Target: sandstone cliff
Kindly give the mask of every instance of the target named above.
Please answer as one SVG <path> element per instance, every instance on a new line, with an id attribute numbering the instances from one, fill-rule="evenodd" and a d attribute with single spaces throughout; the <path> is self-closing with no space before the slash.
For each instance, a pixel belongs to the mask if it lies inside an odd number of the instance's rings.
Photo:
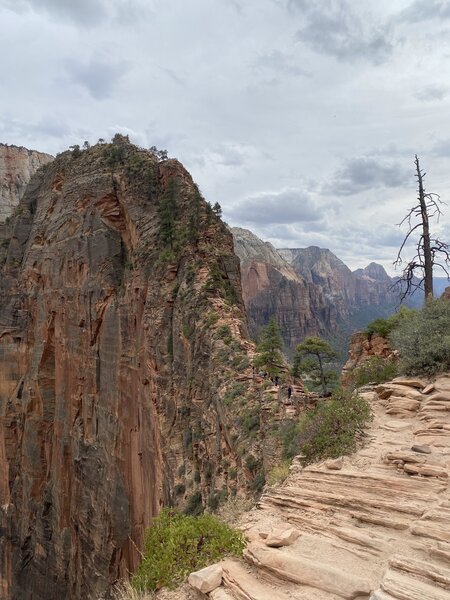
<path id="1" fill-rule="evenodd" d="M 293 350 L 300 340 L 309 335 L 325 335 L 330 328 L 330 322 L 334 323 L 336 318 L 334 308 L 311 279 L 296 271 L 271 244 L 262 241 L 250 231 L 238 227 L 232 228 L 235 251 L 241 262 L 241 268 L 243 295 L 248 317 L 250 329 L 253 335 L 274 316 L 279 324 L 285 345 L 288 350 Z"/>
<path id="2" fill-rule="evenodd" d="M 0 143 L 0 266 L 3 264 L 7 242 L 9 236 L 11 232 L 9 224 L 11 218 L 33 174 L 42 166 L 53 160 L 52 156 L 46 154 L 20 147 Z"/>
<path id="3" fill-rule="evenodd" d="M 108 591 L 110 582 L 136 568 L 145 528 L 161 506 L 176 503 L 193 511 L 254 486 L 261 459 L 253 443 L 243 414 L 256 404 L 247 353 L 253 348 L 246 338 L 238 260 L 234 254 L 231 234 L 203 200 L 190 176 L 176 159 L 159 162 L 155 154 L 136 148 L 119 135 L 113 144 L 100 145 L 79 153 L 66 152 L 37 172 L 20 203 L 0 282 L 0 598 L 19 600 L 93 599 Z"/>
<path id="4" fill-rule="evenodd" d="M 21 198 L 32 175 L 42 166 L 53 160 L 52 156 L 47 154 L 12 145 L 8 145 L 0 143 L 0 223 L 4 223 L 6 219 L 12 215 Z"/>

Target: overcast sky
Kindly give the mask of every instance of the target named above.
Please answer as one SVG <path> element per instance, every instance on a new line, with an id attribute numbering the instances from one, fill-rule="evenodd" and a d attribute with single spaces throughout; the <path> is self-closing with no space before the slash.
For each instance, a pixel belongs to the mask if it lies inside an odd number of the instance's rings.
<path id="1" fill-rule="evenodd" d="M 396 225 L 416 198 L 413 159 L 417 152 L 428 175 L 425 179 L 427 190 L 440 193 L 443 200 L 450 201 L 450 0 L 119 0 L 0 0 L 0 141 L 54 153 L 85 140 L 109 139 L 115 132 L 128 133 L 133 142 L 146 147 L 156 144 L 184 163 L 209 201 L 221 203 L 228 224 L 244 226 L 279 247 L 304 247 L 312 244 L 329 248 L 354 269 L 375 260 L 390 270 L 403 233 Z M 450 242 L 450 206 L 437 228 L 444 240 Z"/>

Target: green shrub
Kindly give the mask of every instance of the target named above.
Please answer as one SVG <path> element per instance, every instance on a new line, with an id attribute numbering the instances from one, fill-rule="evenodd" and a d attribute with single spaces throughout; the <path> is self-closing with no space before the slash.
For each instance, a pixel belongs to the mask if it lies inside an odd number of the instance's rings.
<path id="1" fill-rule="evenodd" d="M 154 519 L 152 525 L 146 532 L 144 551 L 144 557 L 132 580 L 133 587 L 140 591 L 155 590 L 165 586 L 172 588 L 183 581 L 188 574 L 205 566 L 216 562 L 226 556 L 241 556 L 245 544 L 242 533 L 237 531 L 210 515 L 205 514 L 199 517 L 186 516 L 164 509 L 158 517 Z"/>
<path id="2" fill-rule="evenodd" d="M 235 399 L 245 394 L 246 390 L 246 386 L 243 384 L 238 382 L 233 385 L 232 388 L 227 391 L 224 396 L 223 401 L 226 406 L 232 404 Z"/>
<path id="3" fill-rule="evenodd" d="M 376 334 L 380 335 L 383 337 L 387 337 L 390 332 L 392 328 L 391 324 L 390 324 L 388 319 L 384 318 L 378 318 L 373 321 L 366 326 L 365 332 L 369 338 Z"/>
<path id="4" fill-rule="evenodd" d="M 213 312 L 210 312 L 205 322 L 205 327 L 209 328 L 216 324 L 219 319 L 219 315 L 217 313 Z"/>
<path id="5" fill-rule="evenodd" d="M 386 338 L 393 331 L 404 322 L 414 315 L 418 311 L 402 306 L 399 311 L 386 318 L 378 318 L 367 325 L 365 332 L 370 339 L 374 333 Z"/>
<path id="6" fill-rule="evenodd" d="M 227 342 L 231 341 L 231 330 L 229 326 L 225 324 L 218 327 L 217 332 L 217 336 L 220 337 L 218 338 L 224 340 L 227 344 Z"/>
<path id="7" fill-rule="evenodd" d="M 279 464 L 273 467 L 268 474 L 267 481 L 269 485 L 273 486 L 283 482 L 287 477 L 289 473 L 289 469 L 291 461 L 286 459 Z"/>
<path id="8" fill-rule="evenodd" d="M 396 361 L 378 356 L 372 356 L 365 361 L 358 367 L 352 370 L 349 377 L 356 388 L 369 383 L 381 383 L 389 380 L 395 377 L 398 372 L 398 366 Z"/>
<path id="9" fill-rule="evenodd" d="M 189 497 L 184 511 L 186 515 L 196 516 L 200 515 L 203 511 L 202 496 L 200 491 L 196 491 Z"/>
<path id="10" fill-rule="evenodd" d="M 414 311 L 408 319 L 404 319 L 390 335 L 391 344 L 398 350 L 400 357 L 399 370 L 408 375 L 414 375 L 431 376 L 450 369 L 450 302 L 444 298 L 427 302 L 421 311 Z"/>
<path id="11" fill-rule="evenodd" d="M 332 399 L 320 401 L 315 409 L 302 416 L 298 422 L 286 425 L 280 433 L 283 441 L 284 458 L 291 458 L 298 454 L 304 454 L 304 463 L 308 463 L 327 458 L 334 458 L 351 453 L 356 449 L 358 435 L 362 434 L 365 427 L 373 418 L 369 404 L 359 396 L 342 391 L 334 392 Z"/>
<path id="12" fill-rule="evenodd" d="M 176 484 L 174 488 L 174 494 L 175 496 L 179 496 L 184 494 L 186 489 L 185 485 L 181 483 L 177 484 Z"/>
<path id="13" fill-rule="evenodd" d="M 257 471 L 257 472 L 252 480 L 249 485 L 250 489 L 256 493 L 261 493 L 264 487 L 266 481 L 265 476 L 264 470 L 261 467 L 261 469 Z"/>
<path id="14" fill-rule="evenodd" d="M 190 324 L 186 323 L 184 323 L 182 328 L 183 334 L 185 338 L 190 339 L 194 332 L 194 326 Z"/>
<path id="15" fill-rule="evenodd" d="M 256 407 L 244 409 L 238 419 L 239 424 L 250 437 L 256 435 L 260 428 L 260 410 L 259 406 L 254 406 Z"/>

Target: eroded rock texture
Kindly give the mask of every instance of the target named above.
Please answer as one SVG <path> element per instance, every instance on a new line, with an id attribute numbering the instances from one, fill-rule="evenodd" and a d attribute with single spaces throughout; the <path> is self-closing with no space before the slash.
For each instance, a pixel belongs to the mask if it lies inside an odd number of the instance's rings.
<path id="1" fill-rule="evenodd" d="M 277 319 L 286 347 L 292 349 L 307 335 L 325 335 L 329 328 L 330 323 L 336 321 L 335 309 L 325 298 L 319 289 L 294 269 L 277 251 L 270 243 L 264 242 L 248 230 L 236 227 L 232 229 L 236 253 L 241 261 L 243 296 L 247 311 L 250 329 L 254 334 L 273 317 Z"/>
<path id="2" fill-rule="evenodd" d="M 3 263 L 8 239 L 11 233 L 10 221 L 17 206 L 25 191 L 27 185 L 34 173 L 42 166 L 53 160 L 52 156 L 46 154 L 20 147 L 0 143 L 0 267 Z"/>
<path id="3" fill-rule="evenodd" d="M 110 582 L 137 567 L 144 529 L 162 504 L 183 503 L 194 509 L 218 494 L 239 493 L 254 474 L 241 468 L 241 459 L 235 448 L 240 433 L 237 415 L 221 401 L 236 377 L 235 355 L 244 360 L 248 347 L 241 295 L 238 260 L 233 253 L 232 236 L 201 197 L 190 176 L 176 160 L 158 161 L 154 155 L 119 139 L 114 144 L 98 145 L 78 155 L 67 151 L 34 176 L 21 202 L 0 283 L 0 595 L 1 599 L 29 600 L 92 599 L 109 590 Z"/>

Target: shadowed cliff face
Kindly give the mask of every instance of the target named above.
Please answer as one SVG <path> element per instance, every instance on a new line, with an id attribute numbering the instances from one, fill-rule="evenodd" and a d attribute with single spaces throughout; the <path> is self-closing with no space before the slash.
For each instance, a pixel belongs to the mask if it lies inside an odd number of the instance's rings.
<path id="1" fill-rule="evenodd" d="M 175 159 L 158 163 L 154 155 L 122 142 L 94 147 L 77 157 L 67 151 L 33 178 L 21 203 L 0 284 L 0 598 L 24 599 L 98 598 L 116 578 L 137 567 L 145 527 L 163 504 L 175 503 L 174 485 L 182 471 L 186 485 L 204 501 L 218 488 L 234 494 L 248 483 L 232 441 L 238 436 L 236 416 L 231 409 L 224 410 L 221 400 L 233 375 L 223 361 L 224 343 L 217 334 L 218 324 L 227 324 L 242 354 L 249 350 L 242 307 L 238 260 L 233 253 L 232 236 L 203 201 L 190 176 Z M 238 469 L 237 481 L 228 478 L 224 458 L 228 468 Z"/>

